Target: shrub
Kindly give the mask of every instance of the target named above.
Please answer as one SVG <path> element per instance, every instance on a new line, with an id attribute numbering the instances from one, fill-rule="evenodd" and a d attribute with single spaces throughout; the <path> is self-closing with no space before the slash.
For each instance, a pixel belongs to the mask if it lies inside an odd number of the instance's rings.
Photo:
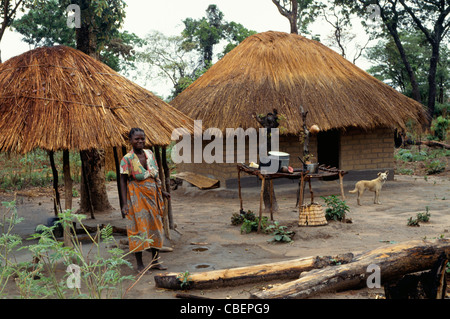
<path id="1" fill-rule="evenodd" d="M 335 195 L 330 195 L 332 196 L 325 197 L 321 197 L 325 202 L 328 207 L 326 210 L 325 215 L 326 219 L 329 220 L 341 221 L 345 219 L 346 213 L 350 211 L 349 207 L 346 203 L 346 202 L 340 199 Z"/>

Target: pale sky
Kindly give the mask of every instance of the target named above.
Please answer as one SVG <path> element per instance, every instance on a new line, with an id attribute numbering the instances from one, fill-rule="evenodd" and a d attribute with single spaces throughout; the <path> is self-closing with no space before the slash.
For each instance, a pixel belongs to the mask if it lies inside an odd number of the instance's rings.
<path id="1" fill-rule="evenodd" d="M 125 0 L 128 6 L 125 11 L 127 15 L 123 29 L 143 37 L 155 29 L 166 35 L 179 35 L 183 28 L 182 20 L 190 17 L 196 19 L 203 17 L 209 4 L 216 4 L 224 15 L 224 20 L 240 23 L 247 28 L 258 32 L 275 31 L 290 32 L 288 20 L 280 14 L 271 0 L 172 0 L 168 1 L 146 0 Z M 3 61 L 27 51 L 31 49 L 28 45 L 21 41 L 21 35 L 8 30 L 0 43 L 1 55 Z M 325 22 L 316 22 L 312 34 L 322 34 L 322 41 L 333 31 Z M 359 35 L 355 42 L 366 43 L 359 23 L 355 23 L 355 31 Z M 364 69 L 368 68 L 367 62 L 362 59 L 355 64 Z M 167 90 L 163 92 L 155 92 L 163 95 L 167 95 Z"/>

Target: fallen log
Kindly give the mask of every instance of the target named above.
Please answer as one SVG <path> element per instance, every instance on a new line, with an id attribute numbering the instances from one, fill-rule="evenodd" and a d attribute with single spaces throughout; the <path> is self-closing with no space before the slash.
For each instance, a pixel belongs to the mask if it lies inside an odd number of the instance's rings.
<path id="1" fill-rule="evenodd" d="M 367 287 L 369 277 L 373 272 L 369 266 L 374 266 L 379 267 L 380 280 L 380 284 L 387 283 L 398 279 L 406 274 L 431 269 L 442 253 L 449 255 L 450 251 L 450 239 L 439 239 L 435 241 L 411 241 L 394 245 L 380 247 L 360 255 L 356 256 L 352 262 L 334 267 L 328 267 L 323 269 L 310 271 L 302 274 L 299 279 L 283 284 L 279 285 L 267 290 L 251 294 L 251 298 L 260 299 L 265 299 L 280 298 L 278 299 L 307 298 L 325 292 L 334 292 Z"/>
<path id="2" fill-rule="evenodd" d="M 404 275 L 400 280 L 390 283 L 384 285 L 385 297 L 387 299 L 444 299 L 446 294 L 446 289 L 447 285 L 446 278 L 446 272 L 448 259 L 446 255 L 443 253 L 430 271 Z"/>
<path id="3" fill-rule="evenodd" d="M 412 145 L 425 145 L 429 147 L 434 147 L 439 148 L 450 149 L 450 145 L 443 142 L 435 141 L 430 140 L 429 142 L 428 140 L 422 141 L 414 141 L 410 139 L 406 140 L 406 143 Z"/>
<path id="4" fill-rule="evenodd" d="M 220 270 L 189 274 L 187 273 L 177 273 L 159 274 L 154 277 L 156 287 L 168 289 L 197 289 L 214 288 L 228 286 L 234 286 L 251 283 L 274 280 L 291 279 L 297 278 L 302 272 L 310 270 L 348 262 L 352 260 L 354 254 L 345 254 L 332 257 L 328 256 L 323 257 L 321 256 L 303 258 L 292 260 L 266 264 Z"/>

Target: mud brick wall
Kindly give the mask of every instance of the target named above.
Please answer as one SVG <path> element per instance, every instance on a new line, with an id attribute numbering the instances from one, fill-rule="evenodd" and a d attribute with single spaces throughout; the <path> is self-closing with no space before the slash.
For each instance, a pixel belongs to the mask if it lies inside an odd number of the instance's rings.
<path id="1" fill-rule="evenodd" d="M 357 129 L 350 129 L 341 133 L 340 142 L 340 168 L 344 170 L 364 170 L 387 169 L 394 169 L 394 133 L 392 129 L 388 128 L 379 128 L 368 131 Z"/>

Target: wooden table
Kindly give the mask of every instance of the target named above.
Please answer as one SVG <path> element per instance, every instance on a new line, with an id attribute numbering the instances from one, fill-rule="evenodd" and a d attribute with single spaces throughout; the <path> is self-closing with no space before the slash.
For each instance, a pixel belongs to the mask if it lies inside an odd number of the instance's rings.
<path id="1" fill-rule="evenodd" d="M 263 194 L 266 180 L 270 183 L 269 191 L 270 197 L 270 216 L 273 221 L 272 195 L 273 191 L 273 180 L 281 178 L 295 179 L 299 179 L 299 187 L 297 195 L 297 204 L 300 208 L 303 203 L 304 189 L 305 182 L 308 181 L 311 197 L 311 204 L 315 198 L 314 197 L 311 185 L 311 179 L 315 178 L 318 179 L 322 179 L 325 177 L 334 177 L 338 176 L 340 180 L 340 188 L 343 199 L 345 198 L 343 187 L 343 176 L 348 172 L 322 165 L 318 167 L 318 173 L 310 173 L 306 170 L 300 168 L 298 169 L 294 169 L 294 173 L 284 173 L 280 172 L 274 173 L 262 173 L 259 169 L 253 168 L 243 164 L 237 164 L 238 176 L 238 186 L 240 205 L 241 212 L 243 209 L 243 203 L 241 191 L 241 183 L 240 178 L 242 172 L 256 176 L 262 181 L 260 195 L 259 219 L 258 232 L 260 232 L 262 215 Z"/>

